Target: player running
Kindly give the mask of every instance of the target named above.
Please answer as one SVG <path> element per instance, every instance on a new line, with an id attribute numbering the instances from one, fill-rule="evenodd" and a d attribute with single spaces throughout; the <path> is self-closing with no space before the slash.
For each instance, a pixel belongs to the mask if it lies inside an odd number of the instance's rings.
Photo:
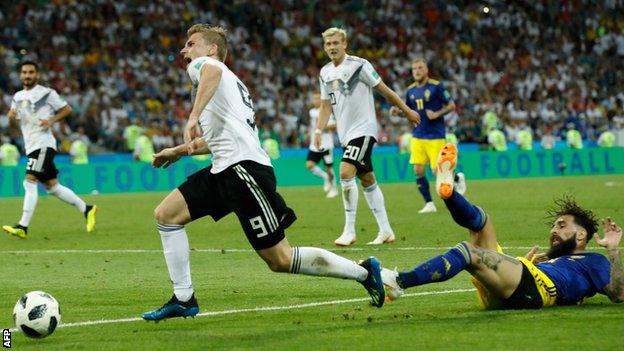
<path id="1" fill-rule="evenodd" d="M 37 64 L 31 61 L 23 61 L 20 66 L 20 79 L 24 87 L 14 95 L 8 116 L 11 121 L 19 121 L 25 144 L 25 149 L 28 159 L 25 178 L 23 185 L 25 191 L 22 216 L 16 225 L 5 225 L 1 228 L 8 234 L 24 239 L 28 237 L 28 228 L 36 207 L 38 199 L 37 182 L 42 183 L 48 193 L 71 205 L 75 206 L 86 218 L 86 232 L 91 232 L 95 229 L 97 206 L 87 204 L 70 189 L 59 183 L 57 179 L 58 171 L 54 163 L 54 158 L 56 154 L 56 142 L 51 129 L 53 124 L 61 120 L 71 114 L 72 110 L 68 103 L 60 97 L 55 90 L 38 84 L 40 75 Z"/>
<path id="2" fill-rule="evenodd" d="M 296 220 L 295 214 L 276 190 L 276 179 L 268 155 L 260 146 L 252 102 L 247 88 L 224 63 L 227 53 L 226 31 L 222 27 L 196 24 L 187 31 L 188 39 L 181 53 L 188 63 L 187 70 L 193 85 L 193 106 L 184 134 L 185 144 L 163 150 L 155 155 L 154 167 L 166 167 L 184 155 L 213 153 L 212 165 L 193 174 L 159 204 L 154 212 L 174 293 L 170 300 L 158 309 L 143 314 L 144 319 L 157 321 L 165 318 L 195 316 L 199 311 L 191 280 L 189 246 L 185 225 L 190 222 L 209 215 L 216 221 L 233 212 L 237 215 L 243 230 L 252 246 L 272 271 L 319 276 L 325 276 L 356 280 L 367 289 L 375 306 L 382 307 L 384 300 L 384 290 L 381 282 L 379 261 L 371 257 L 359 264 L 323 249 L 308 247 L 291 247 L 283 232 Z"/>

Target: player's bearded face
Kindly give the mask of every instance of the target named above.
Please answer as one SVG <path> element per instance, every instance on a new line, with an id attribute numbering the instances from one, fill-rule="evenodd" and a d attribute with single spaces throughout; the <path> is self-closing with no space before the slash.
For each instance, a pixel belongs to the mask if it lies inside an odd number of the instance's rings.
<path id="1" fill-rule="evenodd" d="M 577 245 L 577 239 L 575 232 L 570 238 L 562 240 L 554 240 L 551 236 L 551 244 L 550 248 L 547 253 L 547 256 L 552 259 L 565 255 L 571 254 L 576 249 Z"/>
<path id="2" fill-rule="evenodd" d="M 30 88 L 37 84 L 38 80 L 38 73 L 32 65 L 24 65 L 21 70 L 20 73 L 20 79 L 23 84 L 26 88 Z"/>

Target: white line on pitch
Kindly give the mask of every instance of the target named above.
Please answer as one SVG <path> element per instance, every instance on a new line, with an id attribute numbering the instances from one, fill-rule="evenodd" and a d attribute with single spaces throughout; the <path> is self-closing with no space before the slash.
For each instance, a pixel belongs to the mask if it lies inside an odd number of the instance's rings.
<path id="1" fill-rule="evenodd" d="M 89 254 L 106 253 L 162 253 L 161 249 L 88 249 L 52 249 L 50 250 L 0 250 L 0 254 L 57 254 L 74 253 L 78 254 L 83 253 Z M 379 248 L 373 247 L 357 248 L 359 247 L 343 248 L 327 248 L 328 250 L 340 252 L 349 251 L 355 252 L 366 251 L 421 251 L 448 250 L 454 247 L 385 247 Z M 227 248 L 223 249 L 210 248 L 206 249 L 191 249 L 191 252 L 214 253 L 239 253 L 256 252 L 252 249 L 247 249 Z M 516 247 L 503 247 L 503 249 L 514 250 L 529 250 L 533 247 L 525 246 L 518 246 Z"/>
<path id="2" fill-rule="evenodd" d="M 330 305 L 334 305 L 365 301 L 369 301 L 369 298 L 356 298 L 350 299 L 327 301 L 307 303 L 294 305 L 274 306 L 270 306 L 250 308 L 203 312 L 198 314 L 197 317 L 205 317 L 226 315 L 248 313 L 274 311 L 291 310 Z M 81 322 L 67 323 L 61 323 L 57 328 L 68 328 L 106 324 L 125 323 L 129 322 L 142 321 L 142 318 L 136 317 L 132 318 L 117 319 L 105 320 L 97 320 Z M 405 294 L 400 298 L 416 297 L 421 296 L 459 293 L 476 291 L 473 289 L 453 289 L 455 290 L 431 291 Z M 17 328 L 11 328 L 10 332 L 18 332 Z"/>

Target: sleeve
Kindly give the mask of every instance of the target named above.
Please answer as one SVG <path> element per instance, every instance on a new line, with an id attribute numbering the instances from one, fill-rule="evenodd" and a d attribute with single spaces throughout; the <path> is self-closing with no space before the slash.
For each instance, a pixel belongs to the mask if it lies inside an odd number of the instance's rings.
<path id="1" fill-rule="evenodd" d="M 326 89 L 324 81 L 321 74 L 320 76 L 319 74 L 320 95 L 321 100 L 329 100 L 330 98 Z"/>
<path id="2" fill-rule="evenodd" d="M 375 87 L 381 82 L 381 78 L 372 65 L 368 60 L 363 59 L 364 63 L 362 69 L 360 73 L 360 77 L 364 83 L 371 87 Z"/>
<path id="3" fill-rule="evenodd" d="M 209 63 L 209 61 L 207 57 L 199 57 L 194 60 L 189 64 L 187 68 L 187 72 L 191 80 L 195 83 L 199 82 L 202 66 L 203 68 L 204 64 Z"/>
<path id="4" fill-rule="evenodd" d="M 12 98 L 11 100 L 10 109 L 12 110 L 16 110 L 17 108 L 17 104 L 15 98 Z"/>
<path id="5" fill-rule="evenodd" d="M 64 107 L 68 105 L 68 104 L 65 100 L 61 98 L 57 92 L 53 89 L 50 89 L 50 93 L 48 95 L 47 99 L 47 103 L 50 104 L 54 111 L 57 111 Z"/>
<path id="6" fill-rule="evenodd" d="M 437 91 L 439 98 L 444 105 L 448 104 L 452 99 L 450 94 L 442 82 L 437 87 Z"/>

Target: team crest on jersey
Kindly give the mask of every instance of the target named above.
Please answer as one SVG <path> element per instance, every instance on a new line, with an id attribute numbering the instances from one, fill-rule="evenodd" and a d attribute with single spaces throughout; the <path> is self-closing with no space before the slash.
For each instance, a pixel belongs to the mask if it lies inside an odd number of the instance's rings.
<path id="1" fill-rule="evenodd" d="M 426 101 L 429 101 L 431 94 L 431 92 L 427 89 L 426 91 L 425 89 L 424 96 Z"/>

